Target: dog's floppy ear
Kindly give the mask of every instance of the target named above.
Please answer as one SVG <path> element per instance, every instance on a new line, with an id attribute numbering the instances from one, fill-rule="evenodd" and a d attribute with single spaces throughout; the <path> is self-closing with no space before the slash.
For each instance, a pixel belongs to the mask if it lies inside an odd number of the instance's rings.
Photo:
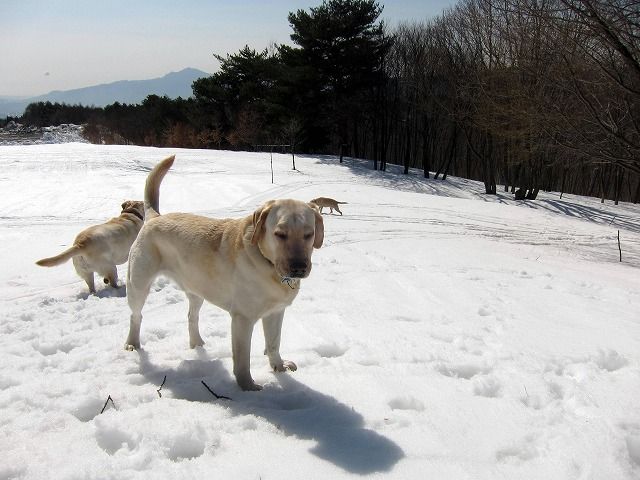
<path id="1" fill-rule="evenodd" d="M 322 246 L 324 237 L 324 225 L 322 216 L 319 212 L 317 208 L 313 208 L 315 219 L 315 227 L 314 248 L 318 249 Z"/>
<path id="2" fill-rule="evenodd" d="M 253 213 L 253 224 L 254 228 L 253 233 L 251 239 L 251 244 L 256 245 L 260 238 L 263 233 L 264 228 L 264 224 L 273 205 L 274 201 L 269 201 L 259 208 Z"/>
<path id="3" fill-rule="evenodd" d="M 127 200 L 128 201 L 124 201 L 121 205 L 121 209 L 124 210 L 130 207 L 131 201 Z"/>

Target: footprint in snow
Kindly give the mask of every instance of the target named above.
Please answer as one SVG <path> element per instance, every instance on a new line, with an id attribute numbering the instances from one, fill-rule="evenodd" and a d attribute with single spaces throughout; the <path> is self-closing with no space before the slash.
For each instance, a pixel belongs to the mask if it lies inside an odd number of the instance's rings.
<path id="1" fill-rule="evenodd" d="M 52 305 L 58 302 L 58 300 L 52 297 L 45 297 L 39 302 L 39 306 L 41 307 L 48 306 Z"/>
<path id="2" fill-rule="evenodd" d="M 71 343 L 59 342 L 41 342 L 36 340 L 32 343 L 32 347 L 37 351 L 43 355 L 48 356 L 53 355 L 59 352 L 68 353 L 77 347 Z"/>
<path id="3" fill-rule="evenodd" d="M 423 411 L 425 408 L 423 402 L 416 398 L 412 396 L 401 396 L 391 399 L 388 403 L 389 407 L 393 410 L 400 410 Z"/>
<path id="4" fill-rule="evenodd" d="M 605 370 L 611 372 L 618 370 L 624 367 L 628 364 L 628 360 L 624 357 L 614 350 L 610 349 L 600 349 L 598 353 L 592 358 L 594 362 L 600 369 Z"/>
<path id="5" fill-rule="evenodd" d="M 436 370 L 443 375 L 448 377 L 457 378 L 470 379 L 480 374 L 488 374 L 492 369 L 486 365 L 475 363 L 461 363 L 459 364 L 441 364 L 436 367 Z"/>
<path id="6" fill-rule="evenodd" d="M 490 398 L 495 398 L 501 396 L 502 388 L 501 382 L 492 376 L 478 376 L 473 379 L 473 393 L 476 395 L 485 397 Z"/>
<path id="7" fill-rule="evenodd" d="M 625 440 L 630 461 L 637 466 L 640 466 L 640 435 L 628 435 Z"/>
<path id="8" fill-rule="evenodd" d="M 206 444 L 205 441 L 204 435 L 193 434 L 189 432 L 184 432 L 184 433 L 176 435 L 164 442 L 168 444 L 167 457 L 174 462 L 179 462 L 184 460 L 188 460 L 199 457 L 204 454 Z"/>
<path id="9" fill-rule="evenodd" d="M 339 357 L 345 354 L 348 349 L 345 347 L 332 342 L 319 345 L 312 349 L 319 355 L 324 358 L 332 358 Z"/>
<path id="10" fill-rule="evenodd" d="M 135 450 L 139 443 L 139 438 L 138 438 L 128 431 L 123 430 L 104 422 L 96 422 L 96 429 L 95 434 L 97 445 L 108 454 L 113 455 L 119 450 L 123 448 L 129 451 Z"/>
<path id="11" fill-rule="evenodd" d="M 94 419 L 98 415 L 99 415 L 105 403 L 105 399 L 99 398 L 95 396 L 89 396 L 81 399 L 73 406 L 70 413 L 82 422 L 88 422 Z"/>
<path id="12" fill-rule="evenodd" d="M 515 462 L 517 463 L 530 460 L 536 458 L 539 454 L 534 435 L 527 435 L 523 440 L 512 446 L 501 449 L 496 452 L 496 459 L 501 462 Z"/>

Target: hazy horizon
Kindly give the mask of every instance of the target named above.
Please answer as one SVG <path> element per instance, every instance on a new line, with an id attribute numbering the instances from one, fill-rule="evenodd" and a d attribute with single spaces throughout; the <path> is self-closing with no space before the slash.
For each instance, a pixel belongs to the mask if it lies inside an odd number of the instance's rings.
<path id="1" fill-rule="evenodd" d="M 70 0 L 56 3 L 26 0 L 19 2 L 0 2 L 0 56 L 0 97 L 29 97 L 45 94 L 55 90 L 68 90 L 125 80 L 144 80 L 158 77 L 187 68 L 195 68 L 212 74 L 219 67 L 212 53 L 225 55 L 237 51 L 246 45 L 260 51 L 273 43 L 290 43 L 291 28 L 286 17 L 289 12 L 321 5 L 321 1 L 293 0 L 269 2 L 254 0 L 231 4 L 217 0 L 193 0 L 179 4 L 165 0 L 129 2 L 118 0 L 107 2 Z M 453 0 L 397 0 L 384 3 L 383 20 L 392 27 L 403 21 L 420 21 L 437 15 L 453 4 Z"/>

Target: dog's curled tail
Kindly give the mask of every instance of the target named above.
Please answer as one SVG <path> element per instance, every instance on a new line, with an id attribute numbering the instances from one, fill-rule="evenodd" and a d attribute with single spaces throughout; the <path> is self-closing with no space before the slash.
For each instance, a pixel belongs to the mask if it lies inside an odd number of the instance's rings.
<path id="1" fill-rule="evenodd" d="M 146 220 L 160 215 L 159 210 L 159 193 L 160 185 L 164 177 L 173 164 L 175 158 L 175 154 L 163 160 L 154 167 L 148 176 L 145 184 L 144 197 L 145 219 Z"/>
<path id="2" fill-rule="evenodd" d="M 61 253 L 53 257 L 45 258 L 37 261 L 36 264 L 40 266 L 49 267 L 56 266 L 66 262 L 73 257 L 79 255 L 83 248 L 77 245 L 73 245 L 73 246 Z"/>

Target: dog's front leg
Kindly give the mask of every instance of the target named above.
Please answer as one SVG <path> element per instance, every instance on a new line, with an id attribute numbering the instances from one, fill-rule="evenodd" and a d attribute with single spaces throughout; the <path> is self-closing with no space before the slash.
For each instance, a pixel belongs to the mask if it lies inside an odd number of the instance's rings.
<path id="1" fill-rule="evenodd" d="M 189 302 L 188 323 L 190 346 L 192 348 L 199 346 L 203 346 L 205 343 L 202 338 L 199 331 L 199 312 L 203 302 L 203 298 L 189 292 L 187 295 Z"/>
<path id="2" fill-rule="evenodd" d="M 232 343 L 233 365 L 233 371 L 238 385 L 244 390 L 256 391 L 262 389 L 261 385 L 256 384 L 252 378 L 250 371 L 250 356 L 252 332 L 255 321 L 237 313 L 232 313 Z"/>
<path id="3" fill-rule="evenodd" d="M 136 313 L 132 312 L 130 319 L 130 326 L 129 333 L 127 339 L 125 343 L 125 350 L 133 351 L 140 348 L 140 333 L 142 317 L 141 313 Z"/>
<path id="4" fill-rule="evenodd" d="M 291 361 L 282 359 L 279 353 L 281 337 L 281 331 L 284 314 L 284 310 L 272 314 L 262 318 L 265 341 L 265 354 L 268 355 L 270 365 L 274 371 L 281 372 L 287 370 L 296 371 L 297 367 L 295 363 Z"/>

